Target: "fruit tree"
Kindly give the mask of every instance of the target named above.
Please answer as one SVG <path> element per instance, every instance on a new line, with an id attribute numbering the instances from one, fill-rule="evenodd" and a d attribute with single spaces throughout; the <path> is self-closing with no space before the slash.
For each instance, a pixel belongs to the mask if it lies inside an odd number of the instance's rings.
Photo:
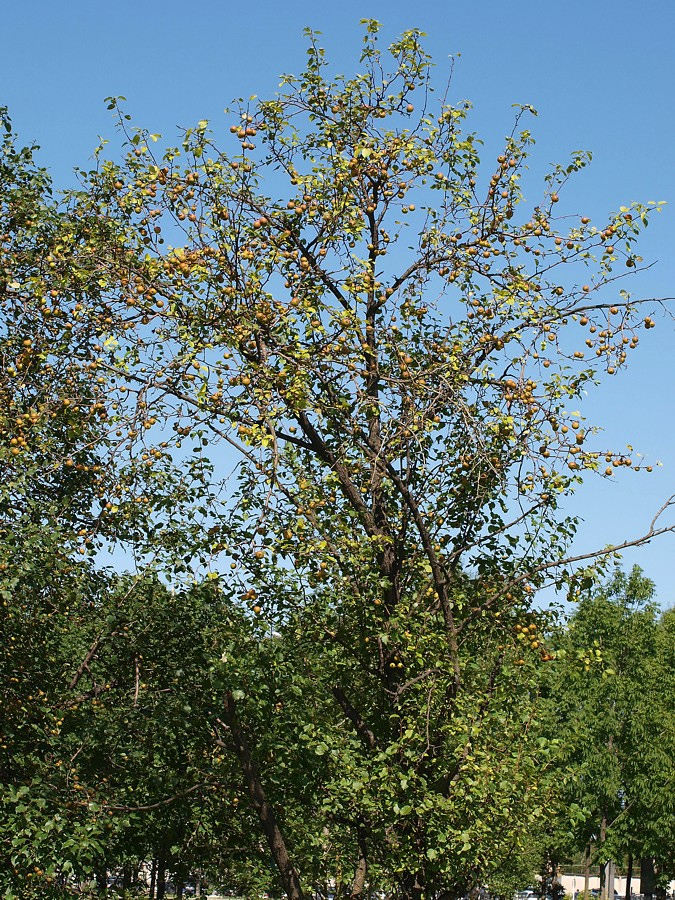
<path id="1" fill-rule="evenodd" d="M 399 897 L 439 896 L 498 879 L 522 849 L 520 825 L 545 815 L 545 781 L 554 752 L 536 728 L 536 671 L 552 661 L 532 599 L 544 584 L 574 590 L 579 560 L 569 556 L 576 521 L 563 510 L 580 479 L 647 467 L 605 445 L 576 409 L 587 386 L 619 372 L 653 319 L 621 281 L 641 268 L 635 242 L 653 207 L 636 204 L 596 223 L 565 206 L 566 184 L 589 160 L 581 153 L 551 171 L 534 203 L 526 201 L 521 180 L 533 141 L 525 123 L 533 110 L 519 109 L 513 131 L 493 160 L 479 159 L 480 141 L 465 127 L 469 107 L 436 93 L 420 32 L 407 32 L 384 52 L 377 45 L 378 23 L 367 21 L 359 76 L 330 78 L 323 51 L 310 32 L 306 71 L 286 78 L 276 99 L 243 103 L 229 113 L 231 150 L 220 150 L 206 120 L 184 133 L 179 146 L 161 150 L 159 137 L 134 128 L 116 100 L 110 101 L 126 146 L 119 160 L 101 146 L 95 167 L 68 200 L 69 229 L 37 270 L 5 287 L 3 302 L 17 314 L 12 339 L 24 342 L 11 377 L 21 379 L 29 360 L 68 359 L 70 405 L 100 412 L 104 422 L 95 524 L 81 528 L 83 549 L 95 551 L 99 537 L 125 542 L 171 578 L 211 576 L 246 612 L 257 640 L 248 664 L 235 648 L 214 659 L 221 700 L 211 723 L 216 744 L 235 761 L 286 895 L 296 899 L 329 883 L 351 898 L 380 887 Z M 668 529 L 657 520 L 639 542 Z M 9 458 L 8 465 L 21 465 L 21 443 Z"/>

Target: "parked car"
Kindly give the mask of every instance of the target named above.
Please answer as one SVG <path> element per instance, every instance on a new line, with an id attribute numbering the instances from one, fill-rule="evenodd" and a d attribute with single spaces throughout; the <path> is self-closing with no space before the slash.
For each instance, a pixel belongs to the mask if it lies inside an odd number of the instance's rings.
<path id="1" fill-rule="evenodd" d="M 194 897 L 196 894 L 196 883 L 189 881 L 183 885 L 183 897 Z M 176 886 L 173 882 L 167 881 L 165 887 L 167 894 L 172 896 L 176 894 Z"/>
<path id="2" fill-rule="evenodd" d="M 538 900 L 539 895 L 537 891 L 532 887 L 527 888 L 517 892 L 514 897 L 514 900 Z"/>

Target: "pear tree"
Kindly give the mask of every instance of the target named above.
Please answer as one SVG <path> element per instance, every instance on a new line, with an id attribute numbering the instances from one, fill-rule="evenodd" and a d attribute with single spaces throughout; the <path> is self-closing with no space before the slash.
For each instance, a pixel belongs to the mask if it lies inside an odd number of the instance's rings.
<path id="1" fill-rule="evenodd" d="M 119 157 L 101 145 L 93 171 L 81 173 L 81 188 L 65 200 L 70 228 L 38 268 L 6 288 L 3 301 L 19 318 L 12 340 L 42 335 L 41 360 L 68 359 L 70 404 L 100 414 L 105 437 L 80 441 L 102 458 L 95 480 L 101 513 L 81 530 L 85 554 L 102 539 L 124 543 L 170 578 L 217 579 L 260 635 L 251 669 L 235 648 L 216 656 L 222 706 L 212 720 L 214 740 L 239 766 L 242 784 L 283 890 L 294 900 L 327 885 L 352 898 L 380 888 L 403 898 L 431 897 L 504 880 L 523 847 L 522 825 L 545 815 L 546 780 L 556 754 L 538 729 L 536 679 L 555 658 L 543 635 L 548 617 L 532 604 L 543 586 L 576 591 L 579 566 L 670 529 L 657 518 L 645 534 L 578 559 L 570 549 L 576 526 L 570 499 L 581 479 L 651 467 L 608 446 L 579 410 L 585 390 L 623 370 L 644 331 L 653 328 L 654 307 L 633 298 L 626 280 L 642 267 L 636 240 L 657 204 L 624 207 L 597 222 L 565 204 L 567 182 L 590 161 L 582 152 L 550 171 L 533 202 L 525 198 L 524 177 L 533 142 L 527 123 L 534 110 L 519 108 L 512 131 L 494 158 L 480 159 L 481 141 L 467 127 L 470 104 L 448 100 L 453 87 L 438 92 L 420 32 L 410 31 L 381 51 L 376 22 L 367 20 L 358 75 L 332 76 L 316 34 L 308 33 L 307 67 L 270 100 L 241 101 L 229 111 L 225 150 L 206 120 L 185 132 L 176 148 L 132 125 L 120 99 L 109 100 L 124 146 Z"/>

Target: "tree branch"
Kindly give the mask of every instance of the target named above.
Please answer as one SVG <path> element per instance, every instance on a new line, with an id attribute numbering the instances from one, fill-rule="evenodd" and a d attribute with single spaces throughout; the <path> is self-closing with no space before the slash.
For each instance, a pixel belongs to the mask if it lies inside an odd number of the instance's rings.
<path id="1" fill-rule="evenodd" d="M 373 731 L 368 727 L 360 713 L 353 707 L 340 687 L 336 686 L 330 690 L 344 713 L 354 726 L 357 732 L 371 750 L 377 749 L 377 742 Z"/>

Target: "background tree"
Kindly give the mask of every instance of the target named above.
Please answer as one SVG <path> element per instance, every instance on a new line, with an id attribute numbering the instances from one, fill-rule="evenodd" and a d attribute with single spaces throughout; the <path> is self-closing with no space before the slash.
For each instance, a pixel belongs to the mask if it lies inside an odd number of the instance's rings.
<path id="1" fill-rule="evenodd" d="M 585 812 L 586 817 L 577 833 L 578 851 L 593 845 L 593 858 L 604 866 L 609 859 L 628 864 L 629 869 L 643 857 L 661 859 L 660 870 L 666 875 L 672 814 L 663 807 L 672 778 L 673 694 L 663 681 L 668 663 L 668 613 L 660 620 L 653 598 L 654 587 L 636 566 L 628 576 L 617 568 L 608 580 L 583 596 L 561 639 L 558 654 L 561 658 L 553 676 L 557 684 L 552 695 L 554 722 L 567 735 L 563 746 L 562 768 L 566 775 L 566 800 Z"/>
<path id="2" fill-rule="evenodd" d="M 104 870 L 100 881 L 105 888 L 105 861 L 121 863 L 125 853 L 144 859 L 147 835 L 139 842 L 138 833 L 149 824 L 129 814 L 140 804 L 165 808 L 171 799 L 156 780 L 178 781 L 178 793 L 186 787 L 172 756 L 152 754 L 152 742 L 176 751 L 175 729 L 190 732 L 185 714 L 176 718 L 188 701 L 167 702 L 166 686 L 156 686 L 167 720 L 153 714 L 146 725 L 151 737 L 142 751 L 127 744 L 144 736 L 129 731 L 127 717 L 137 711 L 139 653 L 133 654 L 129 632 L 138 622 L 141 585 L 122 583 L 83 558 L 93 547 L 90 538 L 105 536 L 106 486 L 117 475 L 108 435 L 106 407 L 97 400 L 97 381 L 78 360 L 79 342 L 71 340 L 72 321 L 51 311 L 49 297 L 66 295 L 77 318 L 82 296 L 92 297 L 97 290 L 90 267 L 57 267 L 52 254 L 79 245 L 87 228 L 53 198 L 49 176 L 34 163 L 34 147 L 18 148 L 5 110 L 1 111 L 4 134 L 0 158 L 0 247 L 2 316 L 0 326 L 0 596 L 3 612 L 0 786 L 3 897 L 43 895 L 67 889 L 71 879 Z M 206 608 L 191 595 L 188 614 L 176 621 L 177 600 L 165 615 L 158 591 L 145 590 L 143 649 L 149 661 L 152 656 L 148 633 L 164 648 L 163 670 L 175 679 L 174 660 L 186 651 L 168 642 L 169 620 L 182 642 L 193 641 L 187 661 L 199 667 L 199 615 Z M 139 777 L 129 764 L 124 770 L 123 790 L 110 786 L 110 764 L 120 732 L 125 734 L 128 760 L 142 759 L 149 772 L 141 800 L 131 798 Z M 115 536 L 131 536 L 145 524 L 138 511 Z M 102 726 L 102 695 L 109 695 L 107 729 Z M 50 292 L 45 293 L 44 272 L 50 272 Z M 117 699 L 131 681 L 128 697 Z"/>

